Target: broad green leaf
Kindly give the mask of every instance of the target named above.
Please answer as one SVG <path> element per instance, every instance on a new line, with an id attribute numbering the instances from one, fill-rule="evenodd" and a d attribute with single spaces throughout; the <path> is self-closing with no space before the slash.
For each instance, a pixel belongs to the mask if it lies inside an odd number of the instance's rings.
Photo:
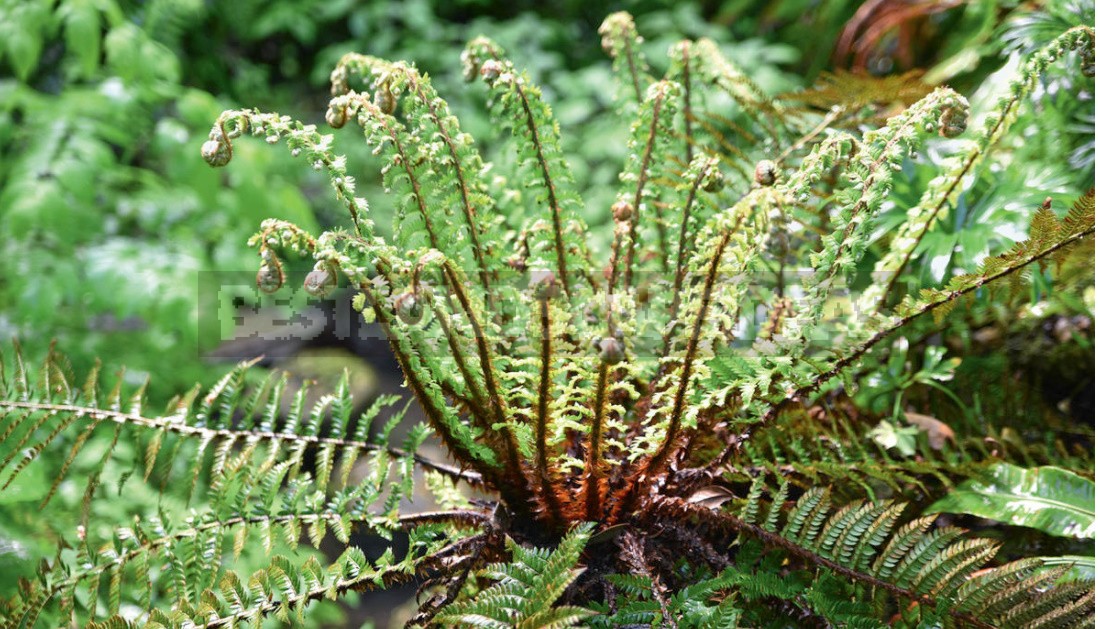
<path id="1" fill-rule="evenodd" d="M 870 430 L 867 436 L 886 449 L 896 448 L 904 457 L 913 456 L 916 452 L 918 428 L 913 426 L 901 427 L 889 420 L 881 420 L 874 428 Z"/>
<path id="2" fill-rule="evenodd" d="M 65 20 L 65 36 L 66 44 L 78 60 L 82 76 L 89 77 L 93 75 L 99 64 L 101 43 L 101 28 L 99 12 L 90 0 L 69 0 L 59 9 Z"/>
<path id="3" fill-rule="evenodd" d="M 1035 528 L 1049 534 L 1064 537 L 1095 538 L 1095 523 L 1094 482 L 1061 468 L 1049 466 L 1027 469 L 1004 463 L 999 463 L 989 468 L 981 477 L 969 480 L 957 486 L 953 492 L 928 507 L 927 513 L 945 512 L 966 514 L 987 518 L 1014 525 Z"/>
<path id="4" fill-rule="evenodd" d="M 19 79 L 25 81 L 36 66 L 41 52 L 42 42 L 40 34 L 35 32 L 16 29 L 12 31 L 7 39 L 6 47 L 9 58 L 16 75 Z"/>
<path id="5" fill-rule="evenodd" d="M 3 7 L 0 17 L 0 44 L 6 51 L 9 62 L 19 80 L 25 81 L 36 67 L 42 50 L 47 31 L 51 24 L 50 7 L 48 2 L 25 2 Z"/>

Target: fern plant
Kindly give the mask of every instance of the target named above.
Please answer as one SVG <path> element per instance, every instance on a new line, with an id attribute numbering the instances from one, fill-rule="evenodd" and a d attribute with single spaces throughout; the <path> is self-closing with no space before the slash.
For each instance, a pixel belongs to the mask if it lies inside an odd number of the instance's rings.
<path id="1" fill-rule="evenodd" d="M 300 255 L 316 263 L 302 288 L 320 298 L 342 283 L 355 288 L 355 308 L 382 328 L 426 421 L 398 447 L 386 443 L 400 412 L 379 431 L 370 426 L 389 398 L 355 418 L 345 388 L 307 408 L 304 390 L 288 396 L 284 376 L 248 388 L 244 364 L 208 390 L 183 393 L 162 414 L 144 409 L 142 390 L 103 389 L 97 371 L 79 388 L 53 353 L 35 377 L 16 347 L 9 357 L 0 405 L 4 482 L 10 484 L 49 447 L 68 451 L 47 503 L 74 466 L 90 466 L 84 506 L 100 499 L 103 477 L 120 464 L 117 482 L 182 486 L 195 510 L 185 519 L 149 515 L 99 540 L 82 527 L 1 610 L 12 626 L 93 622 L 100 626 L 219 626 L 300 621 L 311 602 L 416 580 L 429 594 L 410 624 L 449 626 L 873 626 L 1076 627 L 1092 623 L 1094 583 L 1067 580 L 1037 560 L 998 561 L 999 544 L 915 513 L 901 500 L 859 500 L 859 475 L 881 478 L 901 498 L 917 476 L 949 480 L 981 465 L 981 453 L 894 466 L 883 452 L 858 446 L 856 458 L 825 457 L 784 429 L 824 390 L 876 365 L 884 342 L 932 313 L 936 319 L 995 284 L 1018 284 L 1029 265 L 1093 258 L 1093 190 L 1068 209 L 1039 207 L 1028 240 L 933 289 L 901 298 L 898 282 L 913 246 L 965 185 L 966 177 L 1003 139 L 1049 66 L 1076 55 L 1092 70 L 1094 30 L 1073 27 L 1032 56 L 1001 101 L 970 131 L 968 100 L 948 88 L 923 89 L 858 77 L 858 101 L 819 110 L 798 96 L 771 98 L 710 40 L 684 41 L 671 48 L 664 77 L 654 77 L 630 16 L 618 12 L 599 29 L 621 81 L 620 110 L 634 118 L 616 202 L 605 211 L 612 230 L 603 240 L 590 236 L 558 126 L 541 91 L 487 38 L 471 41 L 462 58 L 466 78 L 482 82 L 494 120 L 516 152 L 511 163 L 489 164 L 426 77 L 409 64 L 349 53 L 333 71 L 328 125 L 356 125 L 386 163 L 381 176 L 399 202 L 390 228 L 377 225 L 331 135 L 277 113 L 229 110 L 215 122 L 201 155 L 213 166 L 227 166 L 244 135 L 264 137 L 327 175 L 349 226 L 315 235 L 285 221 L 267 220 L 251 242 L 259 252 L 258 287 L 272 293 L 286 283 L 285 261 Z M 898 171 L 936 133 L 960 156 L 913 208 L 859 299 L 846 297 L 844 284 L 862 262 Z M 355 530 L 409 534 L 409 551 L 369 559 L 349 540 Z M 443 510 L 401 514 L 421 467 Z M 232 560 L 251 544 L 272 554 L 263 567 L 241 575 Z M 294 551 L 303 539 L 316 548 L 330 536 L 347 547 L 334 561 Z M 455 463 L 434 462 L 415 453 L 429 433 L 439 437 Z M 112 435 L 108 449 L 88 454 L 82 447 L 97 430 Z M 494 499 L 470 500 L 458 487 L 476 488 Z M 767 451 L 798 454 L 775 466 Z"/>

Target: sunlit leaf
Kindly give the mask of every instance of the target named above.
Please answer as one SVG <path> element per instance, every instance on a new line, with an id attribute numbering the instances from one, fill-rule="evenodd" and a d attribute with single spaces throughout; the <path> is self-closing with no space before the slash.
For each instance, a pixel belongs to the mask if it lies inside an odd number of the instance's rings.
<path id="1" fill-rule="evenodd" d="M 972 479 L 961 484 L 953 492 L 928 507 L 926 513 L 942 512 L 967 514 L 999 521 L 1014 525 L 1035 528 L 1050 534 L 1064 537 L 1095 538 L 1094 482 L 1063 469 L 1051 466 L 1027 469 L 1004 463 L 998 463 L 990 468 L 982 478 Z"/>

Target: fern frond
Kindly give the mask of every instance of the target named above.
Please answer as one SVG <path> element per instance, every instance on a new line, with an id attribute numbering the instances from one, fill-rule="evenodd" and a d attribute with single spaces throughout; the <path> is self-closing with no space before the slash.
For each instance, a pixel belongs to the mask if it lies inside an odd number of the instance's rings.
<path id="1" fill-rule="evenodd" d="M 658 246 L 653 248 L 663 264 L 663 270 L 668 270 L 669 257 L 667 227 L 654 201 L 656 197 L 649 184 L 652 180 L 672 174 L 668 171 L 672 121 L 675 117 L 679 85 L 661 80 L 650 87 L 641 105 L 633 127 L 629 145 L 630 157 L 619 177 L 623 188 L 619 194 L 616 207 L 629 207 L 627 218 L 619 221 L 615 236 L 608 284 L 610 292 L 617 288 L 618 278 L 622 278 L 622 289 L 627 290 L 632 286 L 637 246 L 641 236 L 639 232 L 640 225 L 652 224 L 658 237 Z"/>
<path id="2" fill-rule="evenodd" d="M 999 99 L 993 111 L 986 116 L 981 132 L 960 154 L 949 161 L 944 172 L 929 183 L 918 204 L 908 210 L 907 219 L 891 242 L 888 252 L 875 266 L 874 277 L 879 278 L 862 293 L 861 308 L 870 309 L 882 306 L 909 261 L 919 243 L 931 229 L 944 208 L 957 202 L 966 187 L 964 179 L 979 168 L 992 153 L 991 149 L 1004 137 L 1016 119 L 1023 104 L 1038 86 L 1039 79 L 1049 66 L 1073 50 L 1093 49 L 1095 42 L 1093 28 L 1079 27 L 1067 31 L 1029 58 L 1009 84 L 1007 95 Z"/>
<path id="3" fill-rule="evenodd" d="M 910 106 L 930 93 L 934 88 L 921 80 L 923 72 L 919 70 L 913 70 L 900 74 L 885 76 L 874 76 L 864 73 L 839 70 L 835 72 L 824 72 L 810 89 L 783 95 L 778 98 L 825 110 L 837 107 L 845 111 L 856 111 L 863 107 L 876 104 L 886 105 L 897 102 Z"/>
<path id="4" fill-rule="evenodd" d="M 484 576 L 496 580 L 495 584 L 479 593 L 475 598 L 450 604 L 434 621 L 441 626 L 473 626 L 542 628 L 573 627 L 580 621 L 592 615 L 591 611 L 578 607 L 553 605 L 566 589 L 584 569 L 575 567 L 593 528 L 589 523 L 574 527 L 552 551 L 524 548 L 508 538 L 507 545 L 513 556 L 512 563 L 492 565 L 484 571 Z"/>
<path id="5" fill-rule="evenodd" d="M 589 266 L 584 224 L 580 216 L 582 205 L 571 170 L 561 148 L 559 130 L 539 89 L 531 84 L 525 73 L 519 73 L 497 45 L 483 37 L 471 41 L 463 54 L 467 78 L 480 74 L 492 93 L 491 109 L 496 123 L 511 130 L 518 145 L 520 162 L 528 173 L 526 181 L 532 187 L 541 191 L 538 203 L 544 203 L 544 212 L 534 215 L 542 220 L 533 220 L 525 230 L 530 240 L 528 265 L 535 268 L 554 269 L 566 295 L 572 298 L 576 286 L 588 280 L 580 274 Z"/>
<path id="6" fill-rule="evenodd" d="M 4 381 L 0 406 L 5 458 L 0 468 L 9 483 L 44 453 L 64 427 L 79 423 L 86 426 L 73 443 L 45 502 L 50 498 L 96 430 L 108 434 L 107 446 L 90 475 L 85 492 L 85 517 L 120 442 L 144 443 L 134 464 L 147 481 L 158 477 L 162 488 L 181 485 L 187 497 L 202 493 L 208 510 L 175 524 L 166 516 L 142 520 L 117 532 L 114 539 L 98 550 L 87 540 L 80 540 L 78 569 L 60 561 L 44 570 L 34 596 L 27 596 L 19 614 L 37 615 L 43 606 L 55 600 L 62 613 L 75 613 L 76 588 L 86 586 L 93 603 L 87 612 L 94 617 L 100 582 L 108 582 L 108 609 L 117 610 L 124 583 L 132 586 L 126 595 L 150 600 L 149 571 L 155 557 L 164 562 L 164 580 L 179 601 L 194 601 L 221 572 L 221 558 L 227 543 L 236 556 L 250 537 L 271 552 L 276 545 L 295 547 L 304 530 L 315 547 L 330 532 L 345 543 L 356 522 L 380 530 L 402 526 L 394 511 L 401 499 L 410 496 L 415 465 L 479 484 L 480 476 L 427 460 L 414 453 L 428 433 L 414 429 L 401 449 L 385 445 L 392 421 L 376 436 L 371 436 L 373 419 L 395 399 L 383 398 L 355 419 L 346 379 L 335 393 L 320 397 L 311 410 L 305 408 L 308 385 L 288 397 L 285 376 L 273 375 L 251 393 L 246 393 L 247 363 L 238 366 L 204 394 L 198 388 L 172 402 L 163 416 L 144 411 L 144 386 L 136 391 L 125 406 L 121 382 L 103 397 L 95 372 L 81 390 L 69 386 L 58 357 L 50 355 L 38 384 L 32 384 L 18 350 L 13 357 L 17 377 L 13 383 Z M 358 483 L 348 484 L 352 464 L 363 463 L 370 472 Z M 294 596 L 301 600 L 316 598 L 295 589 Z M 123 473 L 119 481 L 120 490 L 131 474 Z"/>
<path id="7" fill-rule="evenodd" d="M 752 118 L 773 138 L 777 138 L 779 129 L 784 124 L 785 108 L 765 94 L 737 65 L 722 54 L 717 44 L 712 40 L 704 38 L 694 43 L 693 48 L 697 57 L 697 65 L 700 75 L 727 94 L 739 105 L 744 113 Z"/>
<path id="8" fill-rule="evenodd" d="M 698 408 L 689 404 L 688 393 L 709 375 L 705 365 L 712 356 L 713 348 L 724 342 L 723 333 L 737 317 L 747 287 L 735 279 L 752 273 L 767 245 L 766 234 L 770 208 L 781 203 L 781 196 L 769 187 L 763 187 L 753 191 L 733 207 L 714 217 L 700 235 L 701 245 L 689 264 L 681 316 L 669 324 L 689 331 L 684 345 L 672 348 L 671 355 L 664 359 L 669 367 L 663 377 L 656 382 L 648 423 L 664 435 L 652 456 L 649 474 L 662 469 L 679 443 L 680 428 L 695 425 Z"/>
<path id="9" fill-rule="evenodd" d="M 866 133 L 850 175 L 851 187 L 840 193 L 839 208 L 832 220 L 834 231 L 824 238 L 822 249 L 812 256 L 812 262 L 817 271 L 811 282 L 809 299 L 808 322 L 818 318 L 824 302 L 819 291 L 830 291 L 830 285 L 836 276 L 849 273 L 864 253 L 874 220 L 884 202 L 891 184 L 893 170 L 907 154 L 917 146 L 919 135 L 927 129 L 933 129 L 947 119 L 953 124 L 967 119 L 968 103 L 964 98 L 949 90 L 939 88 L 899 115 L 892 118 L 878 131 Z"/>
<path id="10" fill-rule="evenodd" d="M 783 402 L 803 397 L 819 389 L 822 384 L 837 376 L 857 361 L 876 345 L 919 317 L 932 312 L 941 318 L 962 298 L 998 280 L 1015 274 L 1029 265 L 1058 255 L 1076 243 L 1093 239 L 1094 231 L 1094 215 L 1092 202 L 1087 201 L 1089 194 L 1065 220 L 1059 222 L 1047 214 L 1039 216 L 1038 221 L 1043 227 L 1031 238 L 1015 245 L 1010 252 L 985 259 L 981 272 L 955 276 L 943 289 L 923 291 L 919 299 L 908 296 L 891 317 L 870 317 L 858 335 L 852 335 L 851 340 L 861 337 L 848 351 L 812 376 L 789 387 L 783 396 L 772 401 L 769 410 L 760 413 L 766 423 L 772 421 L 779 411 Z M 726 449 L 726 455 L 717 459 L 723 463 L 731 451 Z"/>
<path id="11" fill-rule="evenodd" d="M 403 95 L 403 116 L 409 126 L 419 132 L 412 134 L 422 139 L 413 150 L 420 155 L 439 155 L 446 168 L 423 169 L 420 174 L 434 207 L 460 206 L 464 220 L 463 230 L 457 236 L 467 236 L 471 247 L 468 252 L 474 259 L 484 297 L 490 307 L 494 306 L 496 286 L 507 267 L 499 262 L 505 248 L 501 218 L 489 193 L 485 165 L 471 137 L 461 130 L 459 122 L 450 112 L 447 103 L 439 97 L 428 78 L 409 65 L 401 62 L 391 63 L 363 55 L 349 53 L 342 58 L 332 74 L 332 93 L 337 96 L 350 93 L 349 78 L 356 75 L 368 75 L 374 77 L 370 87 L 376 93 L 391 94 L 394 99 Z M 333 100 L 328 116 L 340 123 L 352 115 L 338 100 Z"/>
<path id="12" fill-rule="evenodd" d="M 362 237 L 370 237 L 373 233 L 373 223 L 365 215 L 368 211 L 368 203 L 364 198 L 356 197 L 356 180 L 347 173 L 345 156 L 334 154 L 330 149 L 333 136 L 317 133 L 315 125 L 305 125 L 288 117 L 275 114 L 265 114 L 254 110 L 230 111 L 223 112 L 209 133 L 209 139 L 202 147 L 202 156 L 209 165 L 217 167 L 225 166 L 233 157 L 233 140 L 246 134 L 264 137 L 269 144 L 276 144 L 283 138 L 294 157 L 303 156 L 316 170 L 325 170 L 337 198 L 347 209 L 357 234 Z"/>
<path id="13" fill-rule="evenodd" d="M 841 489 L 844 500 L 862 497 L 874 500 L 892 497 L 918 502 L 936 496 L 961 480 L 980 476 L 987 468 L 989 456 L 988 441 L 1001 437 L 1000 428 L 993 426 L 981 427 L 959 426 L 956 437 L 936 449 L 923 439 L 919 439 L 919 457 L 907 457 L 885 448 L 864 436 L 867 426 L 841 413 L 831 413 L 822 421 L 803 412 L 794 411 L 777 416 L 773 423 L 754 432 L 751 439 L 743 443 L 722 471 L 725 478 L 733 482 L 751 482 L 760 476 L 781 480 L 804 490 L 827 485 Z M 1051 463 L 1055 460 L 1043 444 L 1017 443 L 1015 448 L 1000 450 L 997 457 L 1020 464 Z M 725 356 L 715 358 L 711 380 L 715 385 L 741 378 Z M 703 461 L 705 456 L 699 453 L 690 457 L 690 461 Z M 709 440 L 701 440 L 701 445 L 711 445 Z"/>
<path id="14" fill-rule="evenodd" d="M 805 493 L 787 515 L 785 524 L 780 529 L 776 520 L 759 525 L 747 518 L 673 498 L 659 497 L 654 500 L 653 514 L 661 519 L 688 514 L 709 530 L 739 533 L 741 538 L 757 540 L 816 571 L 811 588 L 830 587 L 838 575 L 860 586 L 842 597 L 818 596 L 799 589 L 786 595 L 797 605 L 807 604 L 827 618 L 842 616 L 855 609 L 864 614 L 875 592 L 886 592 L 897 599 L 898 610 L 903 610 L 906 617 L 936 618 L 940 612 L 962 627 L 1020 627 L 1045 616 L 1048 622 L 1031 626 L 1062 627 L 1048 612 L 1054 608 L 1067 606 L 1072 610 L 1093 613 L 1093 583 L 1072 583 L 1052 585 L 1061 575 L 1036 569 L 1039 562 L 1023 561 L 981 570 L 995 554 L 997 545 L 989 540 L 963 538 L 964 531 L 954 528 L 932 528 L 934 517 L 926 517 L 895 529 L 905 505 L 900 504 L 855 502 L 830 512 L 826 492 L 816 489 Z M 867 602 L 844 611 L 838 608 L 822 609 L 819 604 L 833 605 L 851 595 Z M 756 513 L 763 492 L 754 490 L 748 497 L 745 513 Z M 910 603 L 918 606 L 918 613 L 904 606 Z M 866 617 L 855 623 L 878 622 Z"/>
<path id="15" fill-rule="evenodd" d="M 212 453 L 209 470 L 224 471 L 238 445 L 246 453 L 255 451 L 261 443 L 267 448 L 266 461 L 287 460 L 292 466 L 290 480 L 298 474 L 308 448 L 326 453 L 321 459 L 366 452 L 383 453 L 396 458 L 410 458 L 420 465 L 477 484 L 479 476 L 424 459 L 414 453 L 368 441 L 372 419 L 394 399 L 384 398 L 352 424 L 348 409 L 352 407 L 345 380 L 336 394 L 322 397 L 308 413 L 303 405 L 310 392 L 306 383 L 290 398 L 284 394 L 287 378 L 273 375 L 249 398 L 244 397 L 245 375 L 251 363 L 241 363 L 204 394 L 197 388 L 170 404 L 163 415 L 143 413 L 144 386 L 132 393 L 128 407 L 122 407 L 120 381 L 102 403 L 96 403 L 100 390 L 95 371 L 82 391 L 74 391 L 60 375 L 55 359 L 43 366 L 43 373 L 53 373 L 50 389 L 41 389 L 25 384 L 0 388 L 0 408 L 6 412 L 0 421 L 8 454 L 0 466 L 0 473 L 6 473 L 5 486 L 11 483 L 69 424 L 80 423 L 93 430 L 103 425 L 150 435 L 141 460 L 146 480 L 155 471 L 165 443 L 176 436 L 175 449 L 185 440 L 197 445 L 189 479 L 193 491 L 206 452 Z M 67 469 L 90 435 L 80 436 L 64 461 Z M 327 485 L 333 471 L 319 467 L 312 471 L 317 481 Z M 338 420 L 326 431 L 321 427 L 331 408 L 344 409 L 336 413 Z M 279 416 L 282 401 L 289 402 L 292 410 L 284 419 Z M 16 351 L 15 364 L 22 364 L 21 355 Z M 59 475 L 50 494 L 65 477 Z M 108 451 L 101 466 L 111 457 Z"/>
<path id="16" fill-rule="evenodd" d="M 100 582 L 109 582 L 107 611 L 116 614 L 123 597 L 128 601 L 140 601 L 148 609 L 153 609 L 152 601 L 157 594 L 149 577 L 150 568 L 159 568 L 168 585 L 168 594 L 180 602 L 198 603 L 201 593 L 235 577 L 234 572 L 225 572 L 223 565 L 237 560 L 248 544 L 257 545 L 269 554 L 280 547 L 295 551 L 305 530 L 313 548 L 318 549 L 327 530 L 343 544 L 349 543 L 352 531 L 364 529 L 382 532 L 444 522 L 465 526 L 483 525 L 487 518 L 485 514 L 471 510 L 425 513 L 399 517 L 371 514 L 362 509 L 370 500 L 367 491 L 342 492 L 324 506 L 316 504 L 275 506 L 272 501 L 260 500 L 242 512 L 249 515 L 222 516 L 212 513 L 192 516 L 181 522 L 162 516 L 144 520 L 136 518 L 131 526 L 117 529 L 113 538 L 93 551 L 90 540 L 79 540 L 80 563 L 70 566 L 58 561 L 42 571 L 15 607 L 22 614 L 36 614 L 55 605 L 65 614 L 75 613 L 78 597 L 87 595 L 92 603 L 87 612 L 93 618 Z"/>
<path id="17" fill-rule="evenodd" d="M 608 16 L 599 27 L 598 32 L 602 37 L 602 48 L 613 60 L 613 67 L 620 85 L 619 94 L 631 96 L 631 98 L 620 97 L 625 102 L 631 101 L 638 103 L 643 100 L 644 96 L 653 80 L 649 73 L 648 63 L 639 48 L 643 40 L 638 33 L 632 17 L 628 12 L 617 12 Z"/>

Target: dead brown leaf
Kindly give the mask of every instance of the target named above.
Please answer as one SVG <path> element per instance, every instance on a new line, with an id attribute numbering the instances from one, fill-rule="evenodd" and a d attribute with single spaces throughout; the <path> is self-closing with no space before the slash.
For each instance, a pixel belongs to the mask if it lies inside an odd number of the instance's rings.
<path id="1" fill-rule="evenodd" d="M 911 412 L 905 412 L 905 418 L 908 423 L 917 427 L 922 431 L 927 433 L 930 446 L 935 450 L 941 450 L 944 446 L 947 440 L 955 442 L 955 433 L 949 425 L 934 417 L 927 415 Z"/>
<path id="2" fill-rule="evenodd" d="M 724 487 L 715 485 L 711 485 L 700 489 L 690 496 L 689 502 L 697 504 L 712 509 L 718 508 L 726 502 L 736 497 L 732 491 Z"/>

